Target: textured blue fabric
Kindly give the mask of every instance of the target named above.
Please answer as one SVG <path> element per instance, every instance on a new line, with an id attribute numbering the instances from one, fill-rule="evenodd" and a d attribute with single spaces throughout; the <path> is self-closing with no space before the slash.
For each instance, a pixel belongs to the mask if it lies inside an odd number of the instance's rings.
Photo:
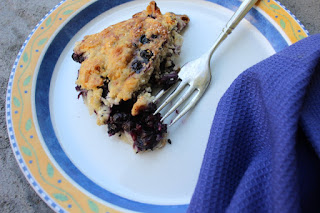
<path id="1" fill-rule="evenodd" d="M 302 40 L 252 67 L 241 74 L 232 84 L 220 101 L 214 118 L 198 182 L 187 212 L 277 212 L 281 213 L 290 212 L 320 212 L 320 87 L 320 34 Z"/>

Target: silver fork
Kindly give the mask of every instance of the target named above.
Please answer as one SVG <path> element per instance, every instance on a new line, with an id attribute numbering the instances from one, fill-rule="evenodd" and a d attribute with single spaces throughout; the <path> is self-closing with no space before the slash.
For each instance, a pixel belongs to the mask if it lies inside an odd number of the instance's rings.
<path id="1" fill-rule="evenodd" d="M 166 118 L 172 113 L 183 103 L 190 98 L 190 96 L 195 92 L 197 93 L 191 100 L 175 118 L 169 125 L 170 126 L 172 125 L 184 115 L 193 107 L 195 106 L 198 101 L 202 96 L 206 90 L 211 80 L 210 64 L 210 60 L 213 53 L 222 42 L 234 29 L 238 24 L 250 10 L 258 0 L 244 0 L 223 29 L 221 33 L 214 44 L 207 53 L 203 54 L 200 58 L 189 62 L 182 67 L 178 75 L 180 83 L 175 84 L 176 87 L 172 94 L 169 95 L 155 112 L 154 114 L 159 112 L 169 103 L 176 97 L 180 94 L 185 87 L 189 86 L 186 92 L 179 99 L 168 111 L 162 118 L 161 121 L 162 121 Z M 157 102 L 166 92 L 173 88 L 172 87 L 166 90 L 161 90 L 156 96 L 153 102 Z"/>

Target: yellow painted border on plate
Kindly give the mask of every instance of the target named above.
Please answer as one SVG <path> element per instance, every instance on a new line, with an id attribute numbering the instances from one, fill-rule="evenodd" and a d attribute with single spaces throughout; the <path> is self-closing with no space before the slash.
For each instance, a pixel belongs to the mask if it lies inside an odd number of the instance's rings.
<path id="1" fill-rule="evenodd" d="M 14 77 L 8 88 L 12 87 L 12 91 L 8 91 L 7 98 L 11 106 L 7 112 L 11 114 L 12 124 L 8 123 L 9 134 L 14 134 L 15 141 L 10 136 L 11 144 L 16 143 L 18 147 L 12 146 L 19 164 L 31 185 L 35 182 L 41 187 L 44 192 L 43 194 L 33 186 L 37 192 L 55 211 L 59 212 L 60 207 L 69 212 L 119 212 L 101 203 L 94 198 L 87 195 L 82 192 L 64 177 L 50 160 L 41 144 L 34 126 L 34 121 L 32 115 L 32 107 L 31 103 L 32 87 L 35 82 L 32 81 L 39 58 L 45 46 L 56 31 L 64 22 L 78 10 L 89 2 L 89 0 L 67 0 L 49 14 L 36 29 L 21 53 L 18 56 L 19 60 L 14 66 Z M 262 0 L 257 3 L 257 7 L 264 11 L 283 31 L 292 43 L 308 36 L 306 31 L 303 27 L 278 1 L 270 0 Z M 17 154 L 15 150 L 20 152 L 23 159 Z M 51 199 L 59 205 L 52 205 Z M 22 165 L 28 168 L 26 172 Z M 51 197 L 48 199 L 45 194 Z M 32 177 L 28 177 L 29 172 Z"/>
<path id="2" fill-rule="evenodd" d="M 304 28 L 295 17 L 294 15 L 290 14 L 291 13 L 287 10 L 285 8 L 280 2 L 272 0 L 260 0 L 257 4 L 257 6 L 267 14 L 271 19 L 277 23 L 277 24 L 283 31 L 288 37 L 291 43 L 294 43 L 308 36 L 307 32 Z"/>

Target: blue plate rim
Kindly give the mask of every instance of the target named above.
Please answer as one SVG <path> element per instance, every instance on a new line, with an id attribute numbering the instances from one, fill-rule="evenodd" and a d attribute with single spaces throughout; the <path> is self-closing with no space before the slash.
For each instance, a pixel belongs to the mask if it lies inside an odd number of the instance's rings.
<path id="1" fill-rule="evenodd" d="M 36 181 L 29 171 L 21 155 L 20 151 L 17 147 L 16 138 L 15 140 L 15 135 L 12 128 L 11 107 L 11 102 L 12 81 L 15 74 L 17 64 L 26 45 L 31 37 L 35 31 L 48 15 L 49 15 L 59 6 L 67 0 L 63 0 L 57 5 L 47 14 L 41 20 L 30 34 L 26 40 L 21 48 L 13 66 L 9 79 L 7 90 L 6 101 L 6 116 L 8 132 L 11 145 L 17 160 L 20 167 L 30 184 L 34 187 L 35 191 L 39 194 L 50 207 L 59 212 L 64 212 L 62 208 L 49 196 L 48 196 Z M 233 2 L 239 5 L 241 1 L 235 0 L 231 0 L 230 2 L 226 2 L 221 0 L 211 0 L 209 1 L 215 3 L 232 10 L 234 9 L 229 7 L 231 5 L 224 5 L 225 2 L 227 4 Z M 275 1 L 278 3 L 292 16 L 293 16 L 303 29 L 309 36 L 309 33 L 296 17 L 279 2 Z M 115 5 L 109 8 L 110 9 L 115 6 L 116 6 L 129 1 L 117 1 Z M 186 207 L 189 205 L 180 205 Z M 98 2 L 103 2 L 102 0 Z M 68 22 L 70 23 L 72 19 Z M 276 49 L 275 46 L 272 47 Z M 137 209 L 140 211 L 142 209 Z M 128 207 L 123 207 L 126 208 Z"/>

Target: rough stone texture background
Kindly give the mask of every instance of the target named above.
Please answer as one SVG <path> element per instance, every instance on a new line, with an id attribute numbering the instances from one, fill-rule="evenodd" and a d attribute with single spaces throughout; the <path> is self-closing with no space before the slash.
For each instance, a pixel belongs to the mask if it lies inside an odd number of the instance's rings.
<path id="1" fill-rule="evenodd" d="M 13 64 L 17 54 L 23 43 L 31 31 L 44 15 L 57 4 L 61 0 L 45 0 L 41 1 L 33 0 L 0 0 L 0 27 L 1 31 L 0 36 L 0 84 L 1 88 L 0 93 L 0 179 L 0 212 L 6 213 L 23 212 L 27 213 L 32 212 L 53 212 L 41 199 L 34 191 L 24 177 L 15 159 L 9 143 L 5 119 L 5 97 L 8 79 Z M 320 33 L 320 0 L 279 0 L 284 5 L 301 21 L 311 34 Z"/>

